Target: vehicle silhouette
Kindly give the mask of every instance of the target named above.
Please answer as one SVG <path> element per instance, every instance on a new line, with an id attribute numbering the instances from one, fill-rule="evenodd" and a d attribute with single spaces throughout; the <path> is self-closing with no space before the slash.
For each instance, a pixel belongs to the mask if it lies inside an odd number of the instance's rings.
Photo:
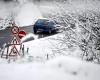
<path id="1" fill-rule="evenodd" d="M 45 19 L 38 19 L 34 25 L 33 30 L 35 34 L 39 31 L 46 32 L 48 32 L 50 35 L 53 31 L 57 31 L 59 26 L 53 21 L 52 21 Z"/>

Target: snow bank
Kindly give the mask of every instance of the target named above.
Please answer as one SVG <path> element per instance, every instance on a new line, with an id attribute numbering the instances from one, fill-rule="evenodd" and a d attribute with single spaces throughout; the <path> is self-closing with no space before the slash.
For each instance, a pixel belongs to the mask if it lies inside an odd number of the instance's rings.
<path id="1" fill-rule="evenodd" d="M 32 33 L 30 33 L 28 34 L 21 39 L 21 43 L 26 42 L 32 40 L 39 38 L 38 37 Z"/>
<path id="2" fill-rule="evenodd" d="M 66 56 L 68 57 L 64 56 L 60 56 L 55 59 L 47 62 L 47 66 L 54 69 L 58 70 L 62 72 L 62 71 L 66 73 L 64 74 L 70 74 L 78 77 L 80 79 L 73 79 L 76 80 L 99 80 L 100 77 L 99 76 L 100 70 L 99 72 L 100 66 L 100 65 L 96 65 L 91 63 L 89 63 L 82 61 L 81 60 L 74 57 L 72 57 Z M 81 79 L 82 78 L 84 79 Z"/>
<path id="3" fill-rule="evenodd" d="M 55 35 L 43 38 L 33 40 L 28 42 L 23 43 L 21 44 L 25 46 L 25 48 L 26 50 L 28 46 L 29 50 L 29 54 L 32 56 L 37 57 L 35 56 L 43 57 L 47 55 L 45 54 L 52 54 L 52 47 L 55 47 L 53 46 L 57 44 L 59 43 L 56 41 L 50 42 L 53 41 L 48 38 L 57 38 L 55 37 L 60 36 L 60 34 L 56 34 L 58 35 Z M 51 44 L 55 44 L 53 45 Z M 29 34 L 29 36 L 30 36 L 30 35 Z M 31 36 L 32 36 L 32 35 L 31 34 Z"/>
<path id="4" fill-rule="evenodd" d="M 81 51 L 78 47 L 74 47 L 76 48 L 72 50 L 68 49 L 67 51 L 61 51 L 61 53 L 53 52 L 53 50 L 60 49 L 61 49 L 66 46 L 60 46 L 59 41 L 55 40 L 52 39 L 58 39 L 58 37 L 59 37 L 63 38 L 63 34 L 59 34 L 61 33 L 51 36 L 39 39 L 37 39 L 27 42 L 24 43 L 24 41 L 22 45 L 26 46 L 25 47 L 25 49 L 29 48 L 29 54 L 32 56 L 36 57 L 37 56 L 41 57 L 46 58 L 47 54 L 49 55 L 49 58 L 53 58 L 53 56 L 57 56 L 65 54 L 63 55 L 69 55 L 79 57 L 81 53 Z"/>
<path id="5" fill-rule="evenodd" d="M 51 52 L 50 47 L 51 45 L 47 39 L 46 41 L 47 38 L 42 39 L 44 38 L 40 39 L 36 39 L 28 42 L 23 43 L 22 45 L 26 46 L 25 47 L 25 49 L 29 48 L 29 53 L 30 55 L 35 57 L 38 56 L 42 56 L 42 57 L 46 54 L 48 53 L 49 55 Z"/>
<path id="6" fill-rule="evenodd" d="M 99 73 L 100 75 L 100 65 L 93 64 L 84 62 L 81 61 L 72 57 L 66 57 L 62 56 L 60 57 L 59 57 L 55 59 L 48 61 L 44 64 L 40 63 L 34 63 L 18 64 L 0 64 L 0 80 L 23 80 L 21 79 L 26 80 L 99 80 L 100 78 Z"/>

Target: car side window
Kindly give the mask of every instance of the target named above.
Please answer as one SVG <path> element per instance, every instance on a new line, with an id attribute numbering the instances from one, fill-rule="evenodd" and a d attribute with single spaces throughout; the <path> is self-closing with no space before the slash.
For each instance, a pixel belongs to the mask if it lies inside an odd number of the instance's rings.
<path id="1" fill-rule="evenodd" d="M 44 24 L 45 26 L 49 24 L 49 21 L 45 21 Z"/>

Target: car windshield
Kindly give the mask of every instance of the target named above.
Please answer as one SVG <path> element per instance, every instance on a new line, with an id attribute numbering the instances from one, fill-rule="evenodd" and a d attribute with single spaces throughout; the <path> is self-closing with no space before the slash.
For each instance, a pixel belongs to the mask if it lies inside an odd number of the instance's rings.
<path id="1" fill-rule="evenodd" d="M 38 24 L 49 25 L 53 25 L 56 24 L 52 21 L 51 21 L 44 19 L 40 19 L 35 23 Z"/>
<path id="2" fill-rule="evenodd" d="M 44 19 L 40 19 L 35 23 L 38 24 L 42 24 L 40 23 L 44 24 L 42 23 L 49 21 Z"/>

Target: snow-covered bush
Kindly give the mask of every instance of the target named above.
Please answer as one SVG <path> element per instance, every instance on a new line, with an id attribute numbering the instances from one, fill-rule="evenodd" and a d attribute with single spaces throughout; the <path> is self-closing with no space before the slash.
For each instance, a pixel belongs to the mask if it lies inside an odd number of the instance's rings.
<path id="1" fill-rule="evenodd" d="M 88 4 L 83 4 L 85 3 L 81 4 L 84 6 L 83 8 L 81 5 L 77 5 L 74 9 L 73 7 L 76 5 L 70 5 L 66 3 L 60 4 L 59 3 L 55 1 L 54 3 L 55 5 L 54 4 L 55 9 L 54 10 L 50 9 L 50 11 L 46 12 L 45 10 L 44 13 L 44 17 L 48 17 L 47 18 L 55 20 L 56 24 L 57 23 L 64 27 L 62 28 L 64 32 L 62 33 L 63 37 L 59 37 L 55 39 L 52 40 L 56 40 L 60 42 L 59 43 L 58 47 L 56 47 L 56 49 L 52 50 L 55 52 L 53 53 L 58 53 L 63 54 L 63 51 L 68 51 L 66 50 L 71 49 L 75 47 L 78 47 L 84 52 L 80 53 L 81 58 L 87 61 L 92 61 L 98 63 L 100 63 L 100 13 L 99 15 L 100 11 L 99 8 L 95 5 L 94 7 L 91 2 L 92 7 Z M 83 5 L 87 5 L 89 7 L 86 7 Z M 79 8 L 77 8 L 77 6 L 81 7 Z M 62 47 L 63 46 L 65 47 Z"/>
<path id="2" fill-rule="evenodd" d="M 10 26 L 11 28 L 13 21 L 14 23 L 14 14 L 10 13 L 12 14 L 10 14 L 4 18 L 2 19 L 0 19 L 0 30 L 4 29 Z"/>

